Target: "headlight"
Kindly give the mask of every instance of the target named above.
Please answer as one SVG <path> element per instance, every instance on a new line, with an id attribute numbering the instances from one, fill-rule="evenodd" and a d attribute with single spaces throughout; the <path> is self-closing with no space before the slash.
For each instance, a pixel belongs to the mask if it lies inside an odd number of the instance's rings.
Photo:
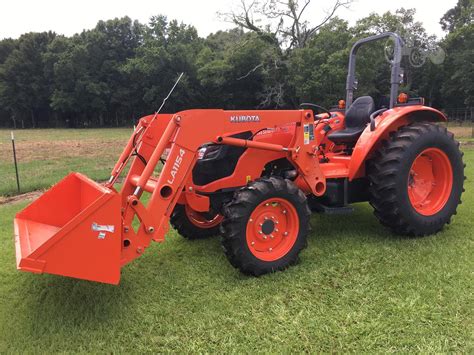
<path id="1" fill-rule="evenodd" d="M 198 152 L 198 158 L 199 160 L 204 159 L 209 160 L 207 159 L 212 159 L 217 157 L 223 148 L 225 146 L 219 145 L 207 145 L 209 146 L 204 146 L 199 149 Z"/>
<path id="2" fill-rule="evenodd" d="M 203 159 L 204 155 L 206 151 L 207 147 L 201 147 L 198 151 L 198 160 Z"/>

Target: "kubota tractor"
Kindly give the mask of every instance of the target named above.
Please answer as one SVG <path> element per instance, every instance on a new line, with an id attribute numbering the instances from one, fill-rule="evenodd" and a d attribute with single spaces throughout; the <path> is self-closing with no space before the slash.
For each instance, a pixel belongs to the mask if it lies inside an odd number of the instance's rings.
<path id="1" fill-rule="evenodd" d="M 49 273 L 114 284 L 119 283 L 121 267 L 143 254 L 152 241 L 164 241 L 170 222 L 181 235 L 190 239 L 201 238 L 221 233 L 223 249 L 231 264 L 246 274 L 259 275 L 286 268 L 297 260 L 298 254 L 306 246 L 311 210 L 326 213 L 348 213 L 352 202 L 369 201 L 381 223 L 399 234 L 420 236 L 439 232 L 455 213 L 463 191 L 464 169 L 459 145 L 445 127 L 436 123 L 446 121 L 444 114 L 423 104 L 423 99 L 409 99 L 403 94 L 397 101 L 401 70 L 402 41 L 395 33 L 385 33 L 355 42 L 350 55 L 345 109 L 328 110 L 313 104 L 304 104 L 297 110 L 226 111 L 218 109 L 188 110 L 173 114 L 156 114 L 142 118 L 112 171 L 110 180 L 103 186 L 75 172 L 69 175 L 15 216 L 17 269 L 38 273 Z M 390 37 L 394 42 L 394 56 L 391 66 L 391 92 L 388 108 L 376 108 L 370 96 L 354 98 L 356 53 L 362 44 Z M 123 170 L 128 170 L 119 192 L 113 187 Z M 146 192 L 151 196 L 145 204 L 141 198 Z M 140 225 L 132 224 L 136 216 Z"/>

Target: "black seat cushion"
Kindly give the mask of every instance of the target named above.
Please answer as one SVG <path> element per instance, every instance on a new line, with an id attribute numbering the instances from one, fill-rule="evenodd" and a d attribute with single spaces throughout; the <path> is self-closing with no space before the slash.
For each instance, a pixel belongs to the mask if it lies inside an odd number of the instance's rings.
<path id="1" fill-rule="evenodd" d="M 369 122 L 370 122 L 370 116 L 375 110 L 375 106 L 373 98 L 369 96 L 364 96 L 357 98 L 347 110 L 345 116 L 345 129 L 331 133 L 328 137 L 330 140 L 337 144 L 344 144 L 356 142 Z"/>
<path id="2" fill-rule="evenodd" d="M 355 143 L 365 128 L 365 127 L 359 128 L 361 127 L 351 127 L 335 132 L 328 136 L 328 138 L 332 141 L 337 144 L 342 144 Z"/>

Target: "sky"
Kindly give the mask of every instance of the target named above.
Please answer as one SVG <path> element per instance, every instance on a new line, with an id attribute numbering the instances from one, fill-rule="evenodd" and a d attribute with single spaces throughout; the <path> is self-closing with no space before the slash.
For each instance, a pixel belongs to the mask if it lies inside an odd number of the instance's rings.
<path id="1" fill-rule="evenodd" d="M 225 13 L 239 5 L 240 0 L 78 0 L 17 0 L 9 1 L 3 0 L 0 10 L 0 39 L 11 37 L 16 38 L 26 32 L 38 32 L 50 30 L 60 34 L 69 35 L 93 28 L 99 20 L 105 20 L 117 17 L 128 16 L 145 24 L 152 15 L 163 14 L 170 19 L 176 19 L 185 23 L 194 25 L 202 37 L 218 30 L 231 28 L 233 26 L 218 16 L 217 12 Z M 458 0 L 445 0 L 441 1 L 431 0 L 356 0 L 349 9 L 341 10 L 336 14 L 354 24 L 356 20 L 366 16 L 372 12 L 381 13 L 388 11 L 393 11 L 401 7 L 417 9 L 416 19 L 422 22 L 429 33 L 442 38 L 443 34 L 438 21 L 446 11 L 455 6 Z M 320 19 L 331 4 L 333 0 L 314 0 L 307 13 L 311 18 Z"/>

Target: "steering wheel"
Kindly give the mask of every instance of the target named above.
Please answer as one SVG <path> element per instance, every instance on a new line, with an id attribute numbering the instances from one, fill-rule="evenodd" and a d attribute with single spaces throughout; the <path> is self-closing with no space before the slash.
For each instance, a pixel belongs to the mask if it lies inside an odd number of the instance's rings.
<path id="1" fill-rule="evenodd" d="M 302 109 L 303 108 L 307 107 L 313 110 L 313 113 L 315 110 L 313 109 L 316 109 L 323 112 L 328 114 L 328 118 L 330 118 L 332 114 L 331 114 L 329 110 L 321 106 L 315 104 L 309 103 L 302 103 L 299 105 Z"/>

